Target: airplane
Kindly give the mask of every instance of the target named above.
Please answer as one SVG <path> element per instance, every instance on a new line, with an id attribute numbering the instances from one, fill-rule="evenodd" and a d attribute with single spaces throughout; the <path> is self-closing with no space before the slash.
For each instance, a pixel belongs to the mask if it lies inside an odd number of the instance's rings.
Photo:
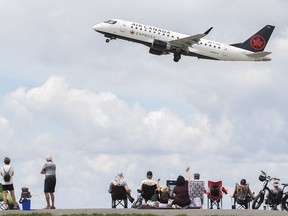
<path id="1" fill-rule="evenodd" d="M 107 37 L 106 41 L 107 43 L 111 40 L 121 39 L 138 43 L 145 45 L 149 47 L 149 53 L 156 55 L 165 55 L 171 53 L 175 54 L 173 59 L 176 63 L 181 59 L 181 55 L 198 57 L 198 59 L 220 60 L 227 61 L 269 61 L 272 59 L 266 56 L 272 53 L 264 51 L 270 37 L 275 27 L 272 25 L 267 25 L 242 43 L 228 44 L 202 39 L 209 34 L 213 27 L 210 28 L 202 34 L 189 35 L 183 34 L 160 28 L 120 19 L 111 19 L 95 25 L 93 29 Z"/>

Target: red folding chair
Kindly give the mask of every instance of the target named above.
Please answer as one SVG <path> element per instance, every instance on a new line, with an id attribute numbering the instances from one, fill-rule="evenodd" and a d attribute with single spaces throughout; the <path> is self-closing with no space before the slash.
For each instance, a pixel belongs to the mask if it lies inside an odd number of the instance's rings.
<path id="1" fill-rule="evenodd" d="M 214 181 L 208 181 L 208 189 L 207 198 L 208 204 L 207 202 L 208 209 L 213 209 L 214 204 L 217 208 L 218 209 L 222 208 L 222 191 L 226 193 L 227 193 L 225 188 L 222 187 L 222 181 L 212 182 Z"/>

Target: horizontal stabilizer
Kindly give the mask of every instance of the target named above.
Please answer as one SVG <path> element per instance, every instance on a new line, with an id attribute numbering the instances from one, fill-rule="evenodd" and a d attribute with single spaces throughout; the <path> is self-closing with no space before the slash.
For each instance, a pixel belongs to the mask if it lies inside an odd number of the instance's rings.
<path id="1" fill-rule="evenodd" d="M 257 58 L 261 58 L 266 56 L 272 53 L 273 52 L 258 52 L 254 53 L 245 53 L 247 56 Z"/>

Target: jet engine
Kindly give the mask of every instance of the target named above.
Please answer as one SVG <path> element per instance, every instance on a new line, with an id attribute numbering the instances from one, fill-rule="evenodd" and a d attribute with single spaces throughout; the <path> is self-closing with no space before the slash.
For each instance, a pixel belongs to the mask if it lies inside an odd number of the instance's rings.
<path id="1" fill-rule="evenodd" d="M 156 39 L 155 38 L 152 44 L 151 48 L 158 50 L 170 50 L 171 47 L 169 42 L 163 41 Z"/>
<path id="2" fill-rule="evenodd" d="M 154 40 L 151 47 L 149 51 L 149 53 L 156 55 L 158 55 L 167 54 L 166 50 L 170 50 L 171 47 L 169 42 L 163 41 L 156 39 L 154 39 Z"/>
<path id="3" fill-rule="evenodd" d="M 164 53 L 164 51 L 158 50 L 151 48 L 150 47 L 149 52 L 150 54 L 159 55 L 165 54 Z"/>

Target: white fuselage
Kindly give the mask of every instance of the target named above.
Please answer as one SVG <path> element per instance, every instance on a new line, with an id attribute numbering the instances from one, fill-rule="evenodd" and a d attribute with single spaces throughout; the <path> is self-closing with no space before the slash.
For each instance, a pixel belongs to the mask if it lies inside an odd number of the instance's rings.
<path id="1" fill-rule="evenodd" d="M 189 37 L 190 35 L 183 34 L 167 30 L 160 28 L 150 26 L 128 21 L 117 19 L 112 20 L 116 22 L 114 24 L 105 22 L 98 24 L 93 27 L 94 30 L 103 34 L 107 37 L 114 39 L 118 38 L 143 44 L 150 47 L 155 39 L 167 42 L 172 41 L 183 38 Z M 192 44 L 188 46 L 188 49 L 182 50 L 181 54 L 184 55 L 217 60 L 232 61 L 268 61 L 271 59 L 267 57 L 252 57 L 246 54 L 252 54 L 253 52 L 236 47 L 228 44 L 222 43 L 200 38 L 197 42 Z M 167 53 L 162 54 L 167 54 L 174 51 L 167 50 Z"/>

